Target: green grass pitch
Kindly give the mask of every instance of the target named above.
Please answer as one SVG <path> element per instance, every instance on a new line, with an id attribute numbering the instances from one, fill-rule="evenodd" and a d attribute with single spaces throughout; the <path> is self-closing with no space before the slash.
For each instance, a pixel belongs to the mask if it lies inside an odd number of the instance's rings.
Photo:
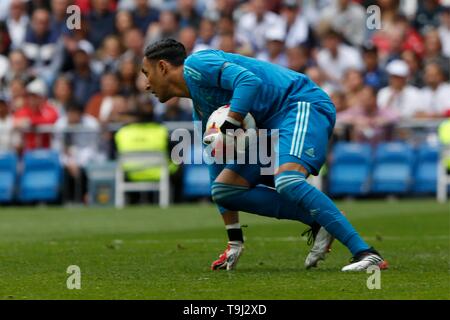
<path id="1" fill-rule="evenodd" d="M 175 206 L 165 210 L 154 207 L 132 207 L 119 211 L 111 209 L 59 208 L 0 208 L 0 299 L 450 299 L 450 206 L 440 205 L 431 200 L 412 200 L 390 201 L 368 201 L 338 202 L 362 236 L 378 249 L 390 263 L 390 269 L 381 273 L 381 289 L 368 290 L 366 283 L 369 273 L 340 273 L 341 266 L 347 264 L 350 254 L 341 244 L 335 243 L 331 254 L 317 269 L 305 271 L 303 262 L 308 250 L 305 239 L 300 238 L 300 233 L 306 228 L 302 224 L 290 221 L 280 221 L 248 214 L 241 214 L 241 223 L 249 226 L 244 230 L 246 237 L 246 249 L 236 270 L 231 272 L 209 270 L 210 263 L 224 250 L 226 236 L 220 217 L 212 205 L 198 204 Z M 66 272 L 68 265 L 78 265 L 81 270 L 81 290 L 67 290 L 66 281 L 69 276 Z"/>

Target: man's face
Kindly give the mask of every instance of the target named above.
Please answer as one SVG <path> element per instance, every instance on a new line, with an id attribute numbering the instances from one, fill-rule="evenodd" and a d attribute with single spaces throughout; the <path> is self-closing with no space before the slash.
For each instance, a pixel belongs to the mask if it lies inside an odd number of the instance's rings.
<path id="1" fill-rule="evenodd" d="M 359 95 L 359 99 L 362 105 L 362 106 L 366 112 L 370 112 L 374 110 L 376 110 L 377 106 L 376 94 L 374 93 L 373 89 L 372 89 L 365 87 L 367 88 L 362 89 Z"/>
<path id="2" fill-rule="evenodd" d="M 164 103 L 174 96 L 169 92 L 168 70 L 169 66 L 167 62 L 163 60 L 155 61 L 151 61 L 144 57 L 141 71 L 147 79 L 146 91 L 149 91 L 157 97 L 161 103 Z"/>
<path id="3" fill-rule="evenodd" d="M 36 10 L 32 18 L 32 28 L 36 34 L 40 37 L 44 36 L 49 30 L 50 22 L 50 18 L 48 12 L 44 10 L 38 10 L 37 12 Z"/>
<path id="4" fill-rule="evenodd" d="M 52 12 L 56 15 L 59 16 L 65 16 L 66 14 L 66 10 L 70 3 L 68 0 L 52 0 L 51 3 Z"/>
<path id="5" fill-rule="evenodd" d="M 24 55 L 18 52 L 12 52 L 9 57 L 11 70 L 14 72 L 22 72 L 26 70 L 27 68 L 27 61 Z"/>
<path id="6" fill-rule="evenodd" d="M 86 68 L 89 66 L 89 57 L 85 52 L 81 50 L 77 50 L 73 56 L 75 68 L 77 69 L 81 69 Z"/>
<path id="7" fill-rule="evenodd" d="M 399 91 L 400 91 L 405 87 L 407 80 L 407 79 L 408 78 L 394 75 L 391 75 L 389 79 L 390 84 L 393 89 Z"/>
<path id="8" fill-rule="evenodd" d="M 433 64 L 429 65 L 425 68 L 425 74 L 424 78 L 427 85 L 433 87 L 433 88 L 439 86 L 440 83 L 443 82 L 443 78 L 441 69 L 440 69 L 439 65 Z"/>
<path id="9" fill-rule="evenodd" d="M 81 123 L 81 112 L 79 111 L 72 110 L 67 113 L 67 119 L 69 124 L 71 125 L 75 125 Z"/>
<path id="10" fill-rule="evenodd" d="M 31 93 L 29 93 L 28 96 L 28 102 L 29 106 L 33 109 L 38 109 L 45 100 L 45 98 L 35 94 Z"/>
<path id="11" fill-rule="evenodd" d="M 266 0 L 253 0 L 251 3 L 254 13 L 259 17 L 261 17 L 266 13 L 267 9 L 267 5 Z"/>

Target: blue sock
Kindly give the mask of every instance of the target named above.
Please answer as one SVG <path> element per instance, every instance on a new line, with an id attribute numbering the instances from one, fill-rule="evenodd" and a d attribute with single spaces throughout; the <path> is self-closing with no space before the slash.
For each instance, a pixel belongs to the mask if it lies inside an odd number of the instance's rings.
<path id="1" fill-rule="evenodd" d="M 330 198 L 307 182 L 304 174 L 296 171 L 285 171 L 275 177 L 275 183 L 277 191 L 294 203 L 304 212 L 309 212 L 317 223 L 324 227 L 327 231 L 347 247 L 353 255 L 370 248 L 359 235 L 347 219 L 334 204 Z"/>
<path id="2" fill-rule="evenodd" d="M 253 188 L 246 187 L 214 182 L 212 186 L 212 196 L 214 201 L 221 206 L 225 207 L 229 210 L 242 211 L 279 219 L 283 219 L 300 221 L 310 226 L 314 221 L 310 215 L 304 212 L 296 205 L 292 202 L 286 199 L 275 190 L 267 187 L 258 186 Z"/>

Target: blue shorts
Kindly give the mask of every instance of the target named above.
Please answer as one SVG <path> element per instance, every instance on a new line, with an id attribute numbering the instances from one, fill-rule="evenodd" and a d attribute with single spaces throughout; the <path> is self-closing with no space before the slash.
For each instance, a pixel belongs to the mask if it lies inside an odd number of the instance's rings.
<path id="1" fill-rule="evenodd" d="M 334 105 L 330 102 L 317 102 L 313 103 L 298 101 L 290 103 L 284 117 L 277 127 L 280 131 L 279 136 L 279 165 L 290 162 L 299 163 L 304 167 L 313 175 L 317 175 L 326 160 L 327 151 L 330 138 L 332 134 L 336 119 L 336 114 Z"/>
<path id="2" fill-rule="evenodd" d="M 311 103 L 290 99 L 290 101 L 283 110 L 274 115 L 266 122 L 262 128 L 277 129 L 279 130 L 278 159 L 277 164 L 280 165 L 291 162 L 298 163 L 307 169 L 309 173 L 317 176 L 326 159 L 327 151 L 330 138 L 332 134 L 336 118 L 335 108 L 331 101 L 315 102 Z M 213 182 L 223 169 L 227 168 L 235 172 L 248 181 L 252 187 L 262 183 L 273 187 L 273 176 L 265 176 L 261 175 L 261 166 L 257 164 L 211 164 L 209 168 L 211 182 Z M 228 211 L 224 208 L 218 207 L 221 213 Z"/>

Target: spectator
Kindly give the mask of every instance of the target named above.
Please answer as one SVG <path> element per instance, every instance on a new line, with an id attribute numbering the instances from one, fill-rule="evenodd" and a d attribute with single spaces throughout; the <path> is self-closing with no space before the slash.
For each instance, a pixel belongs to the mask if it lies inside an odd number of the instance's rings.
<path id="1" fill-rule="evenodd" d="M 383 66 L 393 60 L 400 59 L 402 51 L 407 50 L 411 50 L 420 56 L 423 56 L 425 48 L 421 35 L 413 28 L 412 28 L 410 23 L 405 16 L 397 14 L 389 25 L 380 30 L 373 36 L 372 41 L 379 51 L 379 56 Z"/>
<path id="2" fill-rule="evenodd" d="M 132 16 L 135 27 L 136 25 L 140 29 L 143 34 L 145 34 L 149 25 L 158 21 L 159 17 L 159 11 L 150 5 L 148 0 L 135 0 L 135 8 L 132 13 Z"/>
<path id="3" fill-rule="evenodd" d="M 287 30 L 286 43 L 286 47 L 289 48 L 297 47 L 300 45 L 305 45 L 311 48 L 314 44 L 314 41 L 310 27 L 306 18 L 301 12 L 298 0 L 283 0 L 280 14 L 286 22 Z"/>
<path id="4" fill-rule="evenodd" d="M 307 68 L 305 72 L 308 77 L 328 94 L 329 94 L 337 89 L 336 88 L 332 83 L 327 80 L 327 78 L 322 70 L 322 69 L 317 66 L 312 66 Z"/>
<path id="5" fill-rule="evenodd" d="M 389 112 L 396 113 L 403 119 L 410 119 L 416 116 L 416 114 L 420 109 L 420 105 L 421 103 L 419 90 L 415 87 L 406 84 L 409 74 L 409 69 L 407 64 L 402 60 L 395 60 L 388 64 L 387 68 L 386 68 L 389 75 L 389 86 L 380 90 L 377 99 L 378 106 L 382 109 L 387 109 Z"/>
<path id="6" fill-rule="evenodd" d="M 138 92 L 138 88 L 136 87 L 136 83 L 135 79 L 137 78 L 138 74 L 138 67 L 132 59 L 124 57 L 124 58 L 120 59 L 119 64 L 119 68 L 118 73 L 120 81 L 120 92 L 122 96 L 128 97 L 136 95 Z"/>
<path id="7" fill-rule="evenodd" d="M 98 149 L 100 127 L 96 119 L 89 115 L 83 114 L 81 107 L 75 104 L 69 104 L 66 109 L 66 114 L 57 121 L 55 125 L 56 133 L 53 142 L 53 148 L 59 151 L 64 169 L 64 196 L 66 201 L 72 201 L 85 202 L 87 189 L 87 185 L 86 168 L 88 164 L 102 159 Z M 74 132 L 67 131 L 73 128 Z"/>
<path id="8" fill-rule="evenodd" d="M 413 51 L 411 50 L 407 50 L 403 52 L 401 56 L 403 60 L 408 64 L 410 75 L 408 79 L 408 83 L 413 86 L 420 88 L 424 86 L 423 77 L 423 70 L 420 57 Z"/>
<path id="9" fill-rule="evenodd" d="M 352 107 L 345 111 L 345 116 L 341 117 L 341 121 L 345 122 L 351 126 L 350 135 L 352 141 L 361 142 L 368 142 L 372 144 L 375 144 L 381 141 L 387 141 L 391 139 L 392 135 L 392 129 L 394 125 L 399 119 L 398 114 L 386 108 L 378 108 L 377 101 L 377 96 L 376 89 L 366 85 L 359 93 L 359 104 Z"/>
<path id="10" fill-rule="evenodd" d="M 363 48 L 364 73 L 364 83 L 373 87 L 378 90 L 383 87 L 387 86 L 388 82 L 387 75 L 385 71 L 379 67 L 378 49 L 374 46 L 367 46 Z"/>
<path id="11" fill-rule="evenodd" d="M 17 136 L 13 130 L 13 117 L 9 105 L 7 101 L 4 97 L 0 96 L 0 151 L 11 151 L 15 149 L 18 145 Z"/>
<path id="12" fill-rule="evenodd" d="M 333 30 L 329 30 L 325 34 L 322 39 L 323 48 L 319 52 L 317 56 L 317 60 L 319 67 L 323 70 L 329 81 L 331 81 L 334 85 L 339 86 L 340 79 L 342 79 L 345 72 L 349 69 L 363 70 L 363 64 L 361 55 L 358 50 L 343 43 L 340 34 Z"/>
<path id="13" fill-rule="evenodd" d="M 216 32 L 218 35 L 227 34 L 234 34 L 235 32 L 235 25 L 232 16 L 228 16 L 224 15 L 219 18 L 216 24 Z"/>
<path id="14" fill-rule="evenodd" d="M 0 22 L 0 78 L 1 78 L 5 75 L 6 71 L 8 68 L 8 59 L 7 57 L 9 53 L 11 42 L 11 40 L 9 36 L 8 31 L 4 23 Z"/>
<path id="15" fill-rule="evenodd" d="M 124 53 L 124 49 L 121 42 L 119 36 L 111 35 L 105 38 L 99 51 L 99 57 L 98 62 L 101 66 L 101 73 L 110 72 L 114 72 L 118 71 L 120 57 Z"/>
<path id="16" fill-rule="evenodd" d="M 42 125 L 50 125 L 55 123 L 59 117 L 57 111 L 47 100 L 47 88 L 45 82 L 38 78 L 27 85 L 27 97 L 25 103 L 26 104 L 14 113 L 14 127 L 23 131 L 22 139 L 23 141 L 23 150 L 27 150 L 39 148 L 49 148 L 51 133 L 39 133 L 34 130 Z"/>
<path id="17" fill-rule="evenodd" d="M 141 109 L 133 113 L 134 117 L 134 121 L 126 125 L 119 129 L 115 136 L 115 143 L 119 154 L 131 152 L 161 152 L 169 156 L 169 133 L 166 127 L 156 122 L 153 117 L 151 109 Z M 142 165 L 138 165 L 131 163 L 125 163 L 124 168 L 128 181 L 158 181 L 161 176 L 161 168 L 156 168 L 151 166 L 142 168 Z M 172 175 L 177 171 L 177 166 L 169 161 L 169 170 Z"/>
<path id="18" fill-rule="evenodd" d="M 0 22 L 5 21 L 7 17 L 10 13 L 9 7 L 10 9 L 10 2 L 13 0 L 5 0 L 0 2 Z"/>
<path id="19" fill-rule="evenodd" d="M 205 18 L 202 19 L 199 27 L 198 36 L 195 47 L 194 48 L 194 52 L 206 49 L 217 48 L 216 25 L 216 23 L 210 19 Z M 181 34 L 180 37 L 181 39 Z"/>
<path id="20" fill-rule="evenodd" d="M 435 29 L 430 29 L 425 35 L 425 50 L 424 63 L 425 65 L 431 62 L 439 63 L 441 67 L 444 71 L 447 76 L 449 75 L 450 59 L 445 57 L 442 50 L 442 45 L 438 31 Z"/>
<path id="21" fill-rule="evenodd" d="M 236 34 L 240 42 L 249 44 L 255 53 L 257 54 L 263 51 L 266 43 L 266 40 L 265 36 L 268 30 L 280 30 L 279 32 L 286 30 L 286 24 L 283 18 L 267 9 L 267 0 L 250 0 L 250 11 L 244 14 L 239 21 Z"/>
<path id="22" fill-rule="evenodd" d="M 343 86 L 344 92 L 346 96 L 347 104 L 351 107 L 356 105 L 359 103 L 360 93 L 364 86 L 364 80 L 361 72 L 357 70 L 353 69 L 348 69 L 345 74 L 343 81 Z"/>
<path id="23" fill-rule="evenodd" d="M 195 8 L 196 2 L 195 0 L 178 0 L 177 3 L 177 14 L 179 15 L 180 19 L 179 24 L 181 29 L 182 28 L 189 26 L 193 27 L 197 29 L 198 29 L 199 25 L 200 25 L 201 17 Z"/>
<path id="24" fill-rule="evenodd" d="M 72 0 L 51 0 L 51 30 L 55 32 L 55 36 L 58 38 L 67 35 L 71 33 L 67 26 L 67 19 L 68 15 L 66 11 L 69 5 L 71 5 Z"/>
<path id="25" fill-rule="evenodd" d="M 164 38 L 177 38 L 178 32 L 179 22 L 179 18 L 174 12 L 166 10 L 161 12 L 160 14 L 158 23 L 154 23 L 150 25 L 147 31 L 145 43 L 148 44 L 152 43 Z"/>
<path id="26" fill-rule="evenodd" d="M 136 26 L 134 22 L 132 13 L 129 11 L 124 10 L 117 12 L 117 13 L 115 17 L 115 27 L 117 31 L 119 37 L 123 38 L 125 33 Z M 143 32 L 144 34 L 146 30 L 144 30 Z"/>
<path id="27" fill-rule="evenodd" d="M 124 41 L 126 51 L 123 55 L 129 58 L 134 59 L 135 63 L 140 64 L 142 63 L 143 52 L 144 48 L 144 37 L 139 28 L 134 28 L 127 31 L 124 36 L 123 43 Z"/>
<path id="28" fill-rule="evenodd" d="M 441 23 L 439 27 L 438 26 L 438 30 L 440 37 L 441 43 L 443 47 L 443 53 L 446 58 L 450 58 L 450 5 L 449 5 L 443 9 L 441 16 Z"/>
<path id="29" fill-rule="evenodd" d="M 343 35 L 348 42 L 355 46 L 361 46 L 365 40 L 366 22 L 366 16 L 364 8 L 359 4 L 350 0 L 334 0 L 333 5 L 324 9 L 321 19 L 321 23 L 325 23 Z"/>
<path id="30" fill-rule="evenodd" d="M 276 64 L 280 65 L 287 68 L 288 64 L 287 57 L 285 51 L 285 32 L 281 29 L 269 29 L 265 35 L 266 39 L 266 49 L 257 55 L 257 59 L 270 62 Z"/>
<path id="31" fill-rule="evenodd" d="M 230 33 L 224 33 L 220 35 L 219 35 L 217 40 L 218 44 L 217 45 L 219 50 L 226 51 L 224 52 L 236 53 L 237 51 L 237 45 L 235 39 L 234 34 Z"/>
<path id="32" fill-rule="evenodd" d="M 110 11 L 109 4 L 109 0 L 92 0 L 93 10 L 88 14 L 87 19 L 89 27 L 89 37 L 88 39 L 93 45 L 96 49 L 100 47 L 102 39 L 109 35 L 113 34 L 115 30 L 114 28 L 115 14 Z"/>
<path id="33" fill-rule="evenodd" d="M 63 52 L 63 62 L 61 68 L 59 72 L 63 73 L 72 71 L 75 67 L 74 58 L 76 51 L 80 48 L 80 43 L 84 44 L 85 43 L 89 43 L 89 53 L 94 51 L 93 45 L 87 40 L 88 36 L 88 23 L 86 18 L 82 16 L 80 20 L 80 27 L 73 30 L 66 36 L 62 36 Z"/>
<path id="34" fill-rule="evenodd" d="M 180 98 L 173 98 L 171 99 L 165 103 L 165 107 L 164 112 L 160 120 L 163 121 L 192 121 L 192 114 L 187 112 L 181 107 L 180 102 Z"/>
<path id="35" fill-rule="evenodd" d="M 73 85 L 69 77 L 65 75 L 60 75 L 56 80 L 53 86 L 53 98 L 49 100 L 51 105 L 53 105 L 57 111 L 60 117 L 66 116 L 66 112 L 69 105 L 73 104 L 74 97 L 73 96 Z"/>
<path id="36" fill-rule="evenodd" d="M 78 47 L 74 53 L 73 59 L 74 61 L 74 70 L 68 73 L 73 84 L 73 89 L 75 100 L 84 107 L 92 96 L 99 91 L 99 80 L 97 75 L 91 66 L 91 56 L 93 53 L 93 49 L 89 42 L 83 40 L 78 43 Z"/>
<path id="37" fill-rule="evenodd" d="M 90 99 L 86 107 L 86 113 L 94 117 L 102 123 L 108 122 L 111 113 L 113 108 L 113 97 L 119 94 L 120 87 L 120 83 L 117 75 L 113 73 L 107 73 L 102 75 L 101 80 L 101 89 L 99 93 L 98 93 Z"/>
<path id="38" fill-rule="evenodd" d="M 339 122 L 340 115 L 341 115 L 346 111 L 347 111 L 349 107 L 347 103 L 346 94 L 342 91 L 337 90 L 330 93 L 330 97 L 334 105 L 336 110 L 337 120 Z"/>
<path id="39" fill-rule="evenodd" d="M 26 97 L 26 82 L 22 79 L 18 77 L 11 79 L 9 86 L 8 95 L 7 97 L 10 102 L 10 106 L 12 110 L 13 113 L 21 108 L 25 105 Z"/>
<path id="40" fill-rule="evenodd" d="M 29 18 L 26 12 L 25 2 L 21 0 L 11 0 L 10 9 L 10 13 L 6 20 L 8 31 L 11 38 L 12 44 L 13 49 L 21 48 L 24 43 L 27 30 L 27 26 L 29 25 Z"/>
<path id="41" fill-rule="evenodd" d="M 206 8 L 204 16 L 206 16 L 213 19 L 217 19 L 219 17 L 230 16 L 234 14 L 236 9 L 236 7 L 239 1 L 237 0 L 205 0 L 206 4 Z"/>
<path id="42" fill-rule="evenodd" d="M 41 77 L 44 77 L 47 82 L 51 82 L 58 71 L 62 64 L 63 55 L 62 48 L 57 48 L 58 35 L 56 31 L 51 29 L 50 18 L 50 13 L 45 9 L 38 9 L 33 12 L 31 24 L 28 29 L 26 35 L 23 50 L 31 65 Z"/>
<path id="43" fill-rule="evenodd" d="M 377 0 L 375 4 L 379 6 L 381 14 L 381 24 L 385 30 L 391 30 L 392 25 L 400 10 L 400 0 Z"/>
<path id="44" fill-rule="evenodd" d="M 417 30 L 423 34 L 430 28 L 435 28 L 439 26 L 439 14 L 441 13 L 442 9 L 439 3 L 439 0 L 424 0 L 419 2 L 419 6 L 415 18 L 414 22 L 414 26 Z"/>
<path id="45" fill-rule="evenodd" d="M 431 62 L 425 66 L 425 80 L 426 86 L 421 90 L 422 96 L 423 115 L 427 117 L 441 117 L 450 115 L 450 84 L 446 80 L 446 76 L 438 63 Z"/>
<path id="46" fill-rule="evenodd" d="M 187 54 L 189 55 L 195 51 L 203 50 L 209 48 L 205 45 L 196 46 L 197 34 L 197 32 L 195 28 L 188 26 L 181 29 L 179 35 L 179 41 L 185 46 Z"/>
<path id="47" fill-rule="evenodd" d="M 129 114 L 131 110 L 129 102 L 124 96 L 120 95 L 115 95 L 117 96 L 112 97 L 112 106 L 111 111 L 107 119 L 102 123 L 114 123 L 118 124 L 129 123 L 130 121 L 130 116 Z"/>
<path id="48" fill-rule="evenodd" d="M 297 47 L 288 48 L 287 51 L 288 68 L 297 72 L 304 73 L 306 72 L 307 67 L 309 67 L 311 63 L 309 55 L 309 49 L 303 46 L 295 46 Z"/>
<path id="49" fill-rule="evenodd" d="M 17 77 L 22 79 L 27 83 L 33 76 L 29 67 L 29 62 L 23 51 L 19 50 L 15 50 L 9 53 L 8 70 L 3 77 L 0 77 L 0 83 L 6 89 L 9 85 L 11 80 Z"/>
<path id="50" fill-rule="evenodd" d="M 335 107 L 336 111 L 336 124 L 333 133 L 335 140 L 346 140 L 346 141 L 350 139 L 349 130 L 348 115 L 347 111 L 349 107 L 347 103 L 346 95 L 343 91 L 335 90 L 329 93 L 331 99 Z"/>

